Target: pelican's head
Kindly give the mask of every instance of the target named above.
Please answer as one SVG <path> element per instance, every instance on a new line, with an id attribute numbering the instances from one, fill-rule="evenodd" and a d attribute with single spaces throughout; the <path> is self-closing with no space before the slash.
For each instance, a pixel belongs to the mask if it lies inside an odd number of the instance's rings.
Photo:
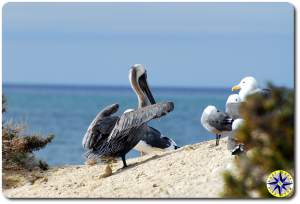
<path id="1" fill-rule="evenodd" d="M 246 77 L 241 80 L 241 82 L 237 85 L 232 87 L 232 91 L 235 91 L 240 90 L 239 94 L 242 100 L 244 100 L 246 96 L 247 96 L 252 93 L 258 88 L 258 84 L 255 78 L 250 76 L 251 77 Z"/>
<path id="2" fill-rule="evenodd" d="M 156 103 L 154 98 L 149 88 L 147 81 L 147 72 L 143 65 L 139 64 L 134 64 L 129 71 L 129 80 L 132 87 L 138 96 L 140 102 L 140 106 L 144 107 L 145 106 L 149 105 L 154 104 Z"/>

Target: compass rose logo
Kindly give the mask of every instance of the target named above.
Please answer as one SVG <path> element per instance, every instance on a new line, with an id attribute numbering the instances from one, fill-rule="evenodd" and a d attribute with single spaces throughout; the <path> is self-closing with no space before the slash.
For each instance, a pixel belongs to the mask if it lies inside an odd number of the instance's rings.
<path id="1" fill-rule="evenodd" d="M 268 190 L 273 196 L 278 197 L 286 197 L 290 195 L 293 191 L 294 185 L 292 176 L 287 172 L 282 170 L 278 170 L 273 172 L 267 177 L 267 181 L 266 182 Z"/>

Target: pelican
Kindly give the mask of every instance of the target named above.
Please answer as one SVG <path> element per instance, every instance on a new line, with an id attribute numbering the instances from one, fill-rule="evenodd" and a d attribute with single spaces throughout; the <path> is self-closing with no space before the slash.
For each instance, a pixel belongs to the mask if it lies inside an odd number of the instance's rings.
<path id="1" fill-rule="evenodd" d="M 258 93 L 266 97 L 269 97 L 271 94 L 271 90 L 269 89 L 260 89 L 256 80 L 254 77 L 249 76 L 242 79 L 239 84 L 232 87 L 232 91 L 236 91 L 240 90 L 239 92 L 239 96 L 241 100 L 241 101 L 245 101 L 247 97 L 248 96 L 253 94 Z"/>
<path id="2" fill-rule="evenodd" d="M 112 158 L 121 157 L 123 162 L 123 168 L 127 167 L 125 156 L 133 147 L 137 145 L 141 138 L 147 128 L 146 123 L 152 119 L 159 118 L 165 115 L 170 112 L 174 109 L 174 104 L 171 102 L 166 102 L 148 106 L 140 109 L 125 113 L 120 116 L 121 117 L 112 115 L 119 110 L 119 104 L 113 104 L 103 109 L 96 117 L 92 122 L 89 127 L 83 139 L 82 143 L 83 147 L 87 150 L 86 155 L 88 159 L 96 159 L 99 157 L 104 160 L 110 161 Z"/>
<path id="3" fill-rule="evenodd" d="M 162 151 L 175 150 L 179 148 L 181 148 L 172 139 L 162 135 L 158 130 L 152 127 L 148 126 L 147 125 L 147 129 L 145 133 L 142 137 L 140 141 L 134 148 L 136 150 L 140 152 L 141 156 L 157 151 Z M 123 113 L 134 111 L 134 109 L 128 109 Z"/>
<path id="4" fill-rule="evenodd" d="M 132 88 L 136 94 L 138 99 L 138 108 L 146 107 L 147 106 L 156 103 L 154 98 L 152 94 L 148 85 L 147 78 L 147 72 L 143 65 L 139 64 L 134 64 L 129 71 L 129 78 L 130 84 Z"/>
<path id="5" fill-rule="evenodd" d="M 226 113 L 224 112 L 220 112 L 215 106 L 209 105 L 204 110 L 201 117 L 201 123 L 205 129 L 212 133 L 216 134 L 216 146 L 220 145 L 219 144 L 219 141 L 222 133 L 227 132 L 232 130 L 232 124 L 234 120 Z"/>
<path id="6" fill-rule="evenodd" d="M 147 122 L 153 119 L 162 117 L 174 109 L 174 105 L 172 102 L 168 102 L 156 104 L 148 85 L 146 71 L 141 70 L 136 72 L 130 72 L 130 75 L 136 75 L 137 81 L 130 81 L 132 86 L 138 95 L 139 105 L 143 107 L 123 114 L 119 116 L 112 115 L 117 112 L 119 108 L 119 104 L 113 104 L 108 106 L 98 113 L 95 119 L 93 120 L 88 128 L 86 133 L 83 138 L 82 144 L 84 149 L 87 150 L 86 157 L 93 160 L 99 158 L 108 161 L 108 167 L 113 158 L 121 157 L 123 162 L 123 168 L 127 167 L 125 156 L 132 148 L 136 146 L 142 137 L 148 130 Z"/>
<path id="7" fill-rule="evenodd" d="M 144 66 L 140 64 L 134 64 L 129 71 L 129 80 L 132 88 L 136 94 L 138 99 L 138 109 L 142 108 L 155 103 L 155 99 L 150 91 L 147 81 L 147 72 Z M 142 137 L 140 142 L 133 149 L 140 151 L 141 155 L 147 154 L 156 151 L 175 150 L 179 147 L 172 139 L 162 135 L 158 130 L 152 127 L 146 126 L 145 133 Z M 133 111 L 133 109 L 127 109 L 124 113 L 128 112 Z M 149 95 L 149 97 L 145 97 L 145 93 Z M 146 91 L 144 92 L 142 91 L 143 87 Z"/>

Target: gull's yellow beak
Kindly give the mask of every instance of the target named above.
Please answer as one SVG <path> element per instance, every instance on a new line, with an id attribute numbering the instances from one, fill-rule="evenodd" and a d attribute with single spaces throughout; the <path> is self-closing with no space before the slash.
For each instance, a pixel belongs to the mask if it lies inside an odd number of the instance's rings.
<path id="1" fill-rule="evenodd" d="M 232 87 L 232 91 L 237 91 L 241 89 L 242 88 L 238 85 Z"/>

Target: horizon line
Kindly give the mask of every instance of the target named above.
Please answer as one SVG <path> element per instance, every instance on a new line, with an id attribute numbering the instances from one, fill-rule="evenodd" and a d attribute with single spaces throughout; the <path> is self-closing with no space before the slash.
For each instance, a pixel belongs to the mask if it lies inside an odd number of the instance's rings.
<path id="1" fill-rule="evenodd" d="M 116 88 L 131 89 L 131 86 L 129 85 L 114 85 L 94 84 L 58 84 L 40 83 L 2 83 L 2 87 L 9 86 L 14 87 L 12 86 L 19 87 L 39 87 L 41 88 L 46 87 L 44 88 L 50 87 L 48 88 L 53 87 L 72 88 Z M 196 86 L 168 86 L 161 85 L 163 86 L 150 86 L 151 88 L 158 89 L 188 89 L 193 90 L 207 89 L 222 90 L 227 89 L 231 90 L 230 87 L 224 87 Z"/>

